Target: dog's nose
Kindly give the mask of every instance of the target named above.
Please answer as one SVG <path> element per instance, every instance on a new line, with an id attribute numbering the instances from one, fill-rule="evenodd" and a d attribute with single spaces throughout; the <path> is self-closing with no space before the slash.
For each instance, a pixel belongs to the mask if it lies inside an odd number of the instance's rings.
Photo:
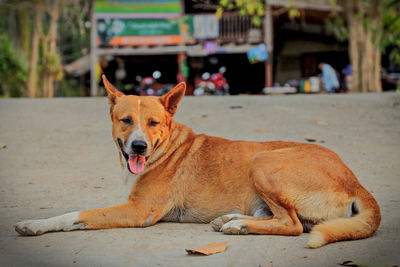
<path id="1" fill-rule="evenodd" d="M 133 141 L 131 146 L 132 146 L 133 153 L 134 152 L 138 154 L 141 154 L 145 152 L 147 148 L 147 146 L 146 142 L 142 141 Z"/>

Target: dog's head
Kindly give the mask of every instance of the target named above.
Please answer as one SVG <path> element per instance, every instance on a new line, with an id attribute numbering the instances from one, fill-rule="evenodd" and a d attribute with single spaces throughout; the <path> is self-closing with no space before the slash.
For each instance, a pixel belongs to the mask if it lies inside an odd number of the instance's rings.
<path id="1" fill-rule="evenodd" d="M 111 106 L 110 113 L 113 124 L 112 129 L 113 138 L 121 154 L 126 160 L 128 170 L 135 174 L 139 174 L 143 171 L 147 161 L 169 136 L 171 128 L 172 117 L 177 111 L 178 105 L 185 93 L 186 85 L 184 82 L 180 83 L 168 93 L 159 98 L 151 96 L 142 96 L 126 95 L 119 91 L 106 79 L 105 75 L 102 75 L 104 85 L 108 93 L 109 102 Z"/>

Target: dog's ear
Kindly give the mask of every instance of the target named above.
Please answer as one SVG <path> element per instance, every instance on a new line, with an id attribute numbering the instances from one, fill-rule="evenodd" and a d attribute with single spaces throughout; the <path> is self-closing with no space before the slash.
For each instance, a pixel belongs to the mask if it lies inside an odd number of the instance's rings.
<path id="1" fill-rule="evenodd" d="M 176 112 L 177 112 L 178 106 L 181 100 L 185 94 L 186 87 L 186 83 L 185 82 L 181 82 L 169 92 L 161 97 L 160 101 L 163 105 L 165 107 L 166 111 L 170 113 L 172 117 Z"/>
<path id="2" fill-rule="evenodd" d="M 102 77 L 103 83 L 107 91 L 109 100 L 111 105 L 115 105 L 117 96 L 118 97 L 120 97 L 124 96 L 124 94 L 116 89 L 113 85 L 109 82 L 104 74 L 102 74 Z"/>

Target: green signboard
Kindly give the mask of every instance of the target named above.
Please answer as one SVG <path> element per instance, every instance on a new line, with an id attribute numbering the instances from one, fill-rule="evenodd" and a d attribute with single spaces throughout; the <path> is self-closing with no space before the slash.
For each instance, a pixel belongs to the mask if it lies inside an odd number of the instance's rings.
<path id="1" fill-rule="evenodd" d="M 120 19 L 116 18 L 104 19 L 98 19 L 98 34 L 101 45 L 147 45 L 170 44 L 178 44 L 191 43 L 193 40 L 193 16 L 184 16 L 177 19 L 154 18 L 152 19 Z"/>
<path id="2" fill-rule="evenodd" d="M 181 14 L 181 5 L 179 0 L 94 0 L 94 14 L 102 13 L 107 14 L 105 13 L 122 14 L 144 14 L 148 13 L 153 14 L 167 14 Z"/>

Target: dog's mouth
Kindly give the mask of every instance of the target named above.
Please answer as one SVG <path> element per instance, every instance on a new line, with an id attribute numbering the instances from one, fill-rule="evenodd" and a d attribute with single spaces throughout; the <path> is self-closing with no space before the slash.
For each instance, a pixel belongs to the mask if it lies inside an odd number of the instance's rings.
<path id="1" fill-rule="evenodd" d="M 143 172 L 147 161 L 148 157 L 138 154 L 127 154 L 123 148 L 123 145 L 121 139 L 118 138 L 118 143 L 121 151 L 127 163 L 127 167 L 130 172 L 134 174 L 139 174 Z"/>
<path id="2" fill-rule="evenodd" d="M 129 171 L 135 174 L 138 174 L 143 173 L 147 158 L 145 156 L 137 155 L 129 155 L 129 157 L 127 161 L 127 164 Z"/>

